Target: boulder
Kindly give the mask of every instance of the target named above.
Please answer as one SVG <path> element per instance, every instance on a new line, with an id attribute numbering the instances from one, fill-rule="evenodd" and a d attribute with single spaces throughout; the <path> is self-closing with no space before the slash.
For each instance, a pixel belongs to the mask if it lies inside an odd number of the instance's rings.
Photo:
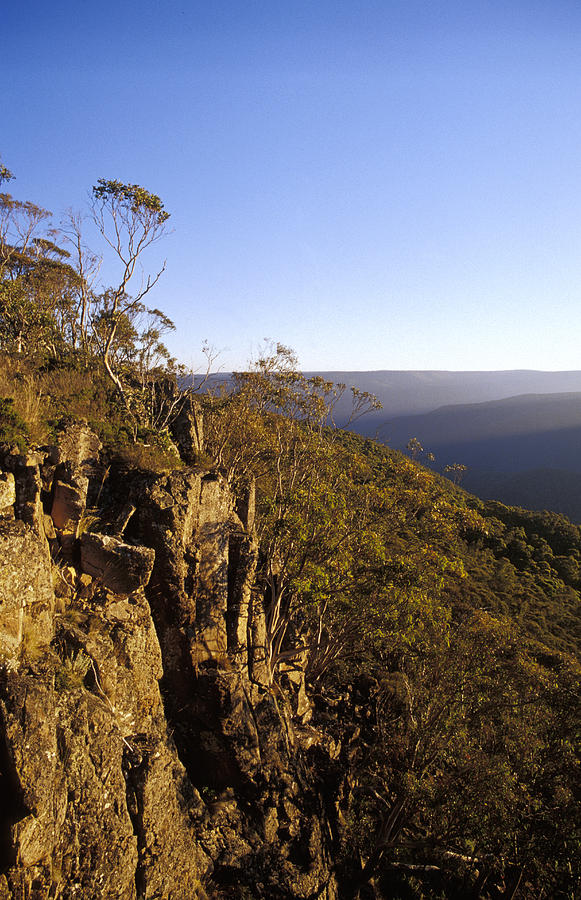
<path id="1" fill-rule="evenodd" d="M 51 449 L 51 459 L 56 465 L 67 462 L 77 467 L 82 466 L 91 466 L 96 463 L 102 446 L 98 437 L 87 425 L 81 424 L 70 425 L 58 438 L 58 445 Z"/>
<path id="2" fill-rule="evenodd" d="M 3 455 L 0 463 L 7 474 L 8 482 L 11 482 L 10 475 L 14 477 L 14 516 L 31 526 L 38 536 L 44 537 L 42 522 L 43 511 L 41 498 L 42 484 L 40 472 L 40 466 L 44 460 L 44 454 L 30 451 L 20 453 L 13 450 Z M 11 488 L 7 487 L 8 493 L 12 493 Z"/>
<path id="3" fill-rule="evenodd" d="M 13 514 L 13 509 L 16 498 L 15 479 L 13 473 L 0 473 L 0 515 Z"/>
<path id="4" fill-rule="evenodd" d="M 57 480 L 55 484 L 51 514 L 55 528 L 61 531 L 67 528 L 74 531 L 86 507 L 88 484 L 88 478 L 78 472 L 75 477 L 68 482 Z"/>
<path id="5" fill-rule="evenodd" d="M 155 553 L 153 549 L 142 546 L 136 546 L 125 543 L 111 536 L 86 532 L 81 537 L 81 570 L 90 575 L 112 592 L 121 595 L 131 594 L 148 583 L 155 559 Z"/>

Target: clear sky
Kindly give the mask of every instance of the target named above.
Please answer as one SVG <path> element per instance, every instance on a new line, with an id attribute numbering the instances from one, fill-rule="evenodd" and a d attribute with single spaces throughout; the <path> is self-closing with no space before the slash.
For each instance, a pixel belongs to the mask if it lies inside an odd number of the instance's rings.
<path id="1" fill-rule="evenodd" d="M 196 364 L 203 339 L 222 349 L 223 368 L 242 367 L 265 336 L 292 346 L 306 369 L 580 369 L 581 360 L 581 7 L 576 0 L 392 0 L 180 0 L 103 0 L 99 2 L 5 3 L 0 19 L 0 70 L 3 82 L 0 149 L 3 161 L 17 176 L 10 191 L 59 213 L 67 207 L 81 208 L 98 177 L 138 183 L 163 197 L 174 232 L 148 258 L 153 269 L 160 253 L 168 268 L 150 300 L 177 323 L 169 346 L 184 362 Z M 106 262 L 102 275 L 112 283 L 115 269 Z"/>

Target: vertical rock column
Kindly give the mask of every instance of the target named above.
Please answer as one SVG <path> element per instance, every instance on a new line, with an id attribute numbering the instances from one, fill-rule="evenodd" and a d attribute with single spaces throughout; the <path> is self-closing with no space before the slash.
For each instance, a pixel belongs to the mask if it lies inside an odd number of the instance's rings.
<path id="1" fill-rule="evenodd" d="M 228 595 L 229 508 L 230 502 L 223 479 L 207 473 L 201 480 L 198 527 L 195 537 L 198 551 L 197 556 L 198 563 L 195 581 L 196 627 L 195 642 L 193 648 L 194 657 L 197 664 L 210 660 L 224 661 L 227 649 L 226 619 Z"/>
<path id="2" fill-rule="evenodd" d="M 0 662 L 17 659 L 25 642 L 24 650 L 31 650 L 49 644 L 54 634 L 54 593 L 52 587 L 50 567 L 44 544 L 23 522 L 0 519 L 0 558 L 2 562 L 0 573 Z"/>
<path id="3" fill-rule="evenodd" d="M 231 529 L 229 549 L 229 569 L 227 627 L 229 657 L 237 668 L 248 671 L 253 650 L 251 637 L 252 609 L 252 591 L 258 559 L 258 544 L 254 528 L 255 512 L 255 483 L 252 482 L 243 496 L 236 501 L 236 519 Z"/>
<path id="4" fill-rule="evenodd" d="M 148 591 L 163 654 L 165 697 L 182 758 L 196 784 L 212 784 L 218 787 L 242 783 L 252 776 L 260 764 L 257 733 L 247 694 L 248 676 L 245 661 L 247 607 L 255 561 L 253 539 L 245 533 L 241 522 L 233 511 L 233 499 L 226 481 L 217 474 L 196 469 L 174 472 L 145 487 L 142 500 L 137 503 L 140 541 L 156 549 L 155 563 Z M 231 538 L 235 533 L 239 550 L 246 546 L 248 566 L 239 572 L 237 565 L 243 558 L 239 552 L 235 571 L 230 565 Z M 239 655 L 232 653 L 234 641 Z"/>

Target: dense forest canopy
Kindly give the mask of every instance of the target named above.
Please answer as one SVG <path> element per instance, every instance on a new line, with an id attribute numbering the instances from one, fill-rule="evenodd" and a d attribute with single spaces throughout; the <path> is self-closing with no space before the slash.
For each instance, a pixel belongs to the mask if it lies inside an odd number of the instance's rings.
<path id="1" fill-rule="evenodd" d="M 235 374 L 228 388 L 204 394 L 199 401 L 204 410 L 205 444 L 197 462 L 220 470 L 240 495 L 255 487 L 260 562 L 253 590 L 266 607 L 272 689 L 283 693 L 290 674 L 304 671 L 319 726 L 351 746 L 349 792 L 342 799 L 337 821 L 337 868 L 347 895 L 396 897 L 575 898 L 579 889 L 581 835 L 576 798 L 579 787 L 579 678 L 581 563 L 581 530 L 557 514 L 529 512 L 479 500 L 402 454 L 333 426 L 333 409 L 349 400 L 352 419 L 377 406 L 374 396 L 301 373 L 294 353 L 281 344 L 267 347 L 247 371 Z M 159 309 L 147 307 L 148 297 L 163 270 L 137 281 L 134 275 L 149 246 L 162 237 L 168 216 L 159 197 L 136 185 L 101 179 L 93 190 L 92 216 L 119 267 L 115 285 L 98 285 L 98 258 L 85 244 L 82 217 L 72 213 L 56 230 L 46 209 L 0 193 L 0 441 L 21 448 L 45 443 L 72 418 L 85 419 L 98 431 L 111 456 L 158 472 L 183 465 L 172 437 L 172 422 L 191 392 L 180 389 L 179 368 L 162 342 L 173 323 Z M 0 176 L 6 187 L 13 176 L 2 166 Z M 354 708 L 344 699 L 354 692 L 360 699 Z"/>

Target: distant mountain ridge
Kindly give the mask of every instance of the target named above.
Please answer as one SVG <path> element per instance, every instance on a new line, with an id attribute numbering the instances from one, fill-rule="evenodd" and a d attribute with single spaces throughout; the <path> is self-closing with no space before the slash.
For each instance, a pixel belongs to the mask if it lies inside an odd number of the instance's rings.
<path id="1" fill-rule="evenodd" d="M 430 412 L 446 405 L 471 404 L 502 399 L 528 394 L 552 394 L 574 392 L 581 392 L 581 370 L 550 372 L 535 370 L 477 371 L 413 370 L 384 370 L 362 371 L 335 370 L 331 371 L 305 371 L 306 376 L 320 376 L 329 381 L 345 384 L 373 394 L 382 402 L 382 410 L 367 416 L 359 422 L 358 431 L 366 436 L 374 436 L 378 428 L 383 428 L 391 418 Z M 231 373 L 215 373 L 210 376 L 208 384 L 214 386 L 231 381 Z M 348 397 L 339 404 L 337 415 L 338 425 L 348 417 Z"/>
<path id="2" fill-rule="evenodd" d="M 357 430 L 369 437 L 375 436 L 376 430 L 380 428 L 379 439 L 385 439 L 382 430 L 392 418 L 429 412 L 448 405 L 473 404 L 529 394 L 555 394 L 581 392 L 581 370 L 550 372 L 532 370 L 480 371 L 454 371 L 422 370 L 412 371 L 385 370 L 364 372 L 348 371 L 332 371 L 306 372 L 306 376 L 319 375 L 330 381 L 351 385 L 375 395 L 382 404 L 383 409 L 366 417 L 360 422 Z M 338 418 L 347 416 L 348 405 L 345 400 L 339 407 Z"/>
<path id="3" fill-rule="evenodd" d="M 427 451 L 431 451 L 436 457 L 435 467 L 443 471 L 445 466 L 457 462 L 468 467 L 462 484 L 469 490 L 486 499 L 495 499 L 533 509 L 548 509 L 565 514 L 574 521 L 581 522 L 581 391 L 555 394 L 529 394 L 481 403 L 449 405 L 424 414 L 393 418 L 385 428 L 385 441 L 395 449 L 404 450 L 411 437 L 416 437 Z"/>
<path id="4" fill-rule="evenodd" d="M 581 391 L 556 394 L 528 394 L 475 404 L 448 405 L 425 414 L 393 418 L 388 424 L 386 439 L 389 445 L 397 449 L 404 449 L 410 437 L 418 437 L 422 444 L 434 452 L 463 453 L 468 455 L 468 464 L 487 464 L 489 468 L 505 471 L 522 468 L 523 464 L 543 462 L 547 452 L 546 441 L 555 442 L 551 452 L 559 453 L 558 463 L 581 471 L 581 455 L 577 430 L 581 435 Z M 505 454 L 512 446 L 520 446 L 514 464 Z M 488 447 L 485 458 L 479 447 L 498 443 L 498 450 Z"/>
<path id="5" fill-rule="evenodd" d="M 385 370 L 364 372 L 348 371 L 305 372 L 373 394 L 382 402 L 382 409 L 363 416 L 351 426 L 351 430 L 403 451 L 412 436 L 436 456 L 435 467 L 441 471 L 448 465 L 456 462 L 468 466 L 462 485 L 482 497 L 534 509 L 548 509 L 563 513 L 576 522 L 581 522 L 581 370 L 547 372 L 535 370 L 477 371 L 414 371 Z M 350 410 L 350 392 L 346 391 L 334 412 L 335 423 L 341 428 L 348 421 Z M 211 376 L 210 385 L 230 382 L 229 373 Z"/>

